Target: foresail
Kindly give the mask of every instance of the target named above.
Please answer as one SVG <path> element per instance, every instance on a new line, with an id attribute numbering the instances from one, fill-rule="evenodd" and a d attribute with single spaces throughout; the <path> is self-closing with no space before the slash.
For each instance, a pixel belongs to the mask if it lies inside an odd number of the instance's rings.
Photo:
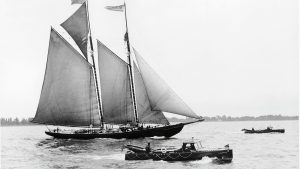
<path id="1" fill-rule="evenodd" d="M 163 111 L 152 111 L 146 89 L 141 75 L 135 63 L 134 64 L 134 77 L 136 93 L 137 106 L 139 121 L 142 123 L 162 124 L 169 124 L 168 120 L 166 118 L 162 112 Z"/>
<path id="2" fill-rule="evenodd" d="M 131 100 L 130 89 L 129 75 L 127 65 L 127 63 L 125 62 L 99 41 L 97 41 L 98 51 L 98 59 L 99 71 L 101 87 L 101 95 L 103 108 L 104 120 L 107 123 L 121 124 L 134 123 L 133 108 Z"/>
<path id="3" fill-rule="evenodd" d="M 159 76 L 145 61 L 134 48 L 134 51 L 137 61 L 146 89 L 150 102 L 150 103 L 152 110 L 156 110 L 161 111 L 172 113 L 189 117 L 200 119 L 202 117 L 200 117 L 193 112 L 190 107 L 187 106 L 183 101 Z"/>
<path id="4" fill-rule="evenodd" d="M 90 64 L 64 39 L 53 29 L 51 29 L 50 39 L 46 69 L 42 90 L 36 114 L 33 122 L 52 125 L 73 126 L 88 126 L 91 124 L 99 126 L 100 122 L 98 112 L 98 107 L 95 87 L 94 76 L 92 73 L 92 68 Z"/>
<path id="5" fill-rule="evenodd" d="M 87 58 L 87 47 L 89 28 L 88 14 L 87 11 L 86 2 L 81 5 L 81 6 L 75 13 L 64 22 L 61 25 L 69 34 L 73 39 L 80 49 L 86 58 Z"/>

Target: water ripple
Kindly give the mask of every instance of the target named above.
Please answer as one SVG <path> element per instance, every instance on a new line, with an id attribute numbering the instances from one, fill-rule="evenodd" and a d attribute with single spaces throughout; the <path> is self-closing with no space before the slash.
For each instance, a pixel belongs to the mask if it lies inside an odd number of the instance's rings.
<path id="1" fill-rule="evenodd" d="M 283 134 L 262 134 L 254 135 L 241 133 L 241 128 L 250 128 L 256 126 L 266 127 L 265 122 L 206 122 L 185 126 L 182 132 L 171 138 L 164 138 L 160 137 L 133 139 L 118 139 L 120 140 L 108 139 L 78 140 L 74 139 L 55 139 L 44 134 L 44 126 L 10 127 L 2 128 L 1 147 L 1 168 L 48 169 L 48 168 L 55 169 L 67 168 L 72 169 L 107 168 L 151 169 L 155 168 L 162 169 L 168 168 L 177 169 L 187 168 L 224 169 L 234 168 L 237 169 L 245 168 L 260 169 L 270 168 L 274 169 L 289 168 L 298 168 L 299 149 L 298 140 L 298 121 L 278 121 L 272 122 L 268 121 L 266 125 L 280 126 L 284 126 L 287 132 Z M 173 145 L 171 146 L 181 146 L 182 142 L 192 138 L 201 140 L 204 147 L 222 147 L 228 143 L 233 150 L 234 157 L 232 163 L 224 164 L 217 160 L 208 158 L 204 158 L 198 161 L 178 162 L 152 161 L 153 160 L 137 161 L 125 161 L 124 151 L 122 151 L 123 144 L 133 144 L 143 146 L 150 142 L 153 147 Z"/>

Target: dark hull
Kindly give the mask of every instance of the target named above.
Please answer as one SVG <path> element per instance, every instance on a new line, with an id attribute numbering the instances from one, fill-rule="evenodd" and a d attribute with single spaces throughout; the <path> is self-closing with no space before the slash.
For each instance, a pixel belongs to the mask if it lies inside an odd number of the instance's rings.
<path id="1" fill-rule="evenodd" d="M 283 133 L 286 131 L 283 129 L 276 129 L 266 130 L 268 129 L 264 130 L 250 130 L 244 129 L 243 131 L 248 134 L 254 134 L 269 133 Z"/>
<path id="2" fill-rule="evenodd" d="M 189 123 L 181 123 L 179 124 L 171 125 L 153 128 L 147 128 L 125 132 L 105 133 L 68 133 L 58 132 L 46 131 L 45 133 L 56 138 L 60 138 L 67 139 L 71 138 L 78 139 L 85 139 L 104 138 L 112 138 L 116 139 L 127 138 L 131 139 L 132 138 L 151 137 L 155 136 L 159 136 L 170 137 L 175 135 L 181 131 L 186 124 L 191 124 Z"/>
<path id="3" fill-rule="evenodd" d="M 205 150 L 190 152 L 166 152 L 168 153 L 156 152 L 147 153 L 145 152 L 134 152 L 130 151 L 125 154 L 125 160 L 145 160 L 152 159 L 156 161 L 158 160 L 169 161 L 185 161 L 196 160 L 200 160 L 204 157 L 216 158 L 224 162 L 231 162 L 233 157 L 232 149 L 223 149 L 219 150 L 209 150 L 205 151 Z"/>

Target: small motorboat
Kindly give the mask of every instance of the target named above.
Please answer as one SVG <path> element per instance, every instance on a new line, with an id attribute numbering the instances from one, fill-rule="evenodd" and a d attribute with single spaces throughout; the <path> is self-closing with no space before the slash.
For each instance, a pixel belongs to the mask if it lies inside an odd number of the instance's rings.
<path id="1" fill-rule="evenodd" d="M 243 129 L 241 130 L 245 132 L 244 133 L 252 134 L 255 133 L 284 133 L 285 131 L 285 129 L 274 129 L 271 127 L 267 127 L 267 129 L 259 130 L 255 130 L 254 128 L 250 129 Z"/>
<path id="2" fill-rule="evenodd" d="M 190 142 L 183 142 L 182 147 L 178 148 L 171 146 L 166 147 L 162 147 L 155 149 L 151 149 L 150 146 L 150 142 L 145 148 L 141 147 L 132 145 L 127 145 L 124 147 L 130 150 L 126 152 L 125 156 L 125 160 L 147 160 L 152 159 L 152 160 L 175 161 L 183 161 L 196 160 L 200 160 L 204 157 L 216 158 L 222 162 L 223 162 L 227 163 L 232 161 L 233 155 L 232 149 L 229 148 L 229 145 L 227 145 L 223 148 L 211 149 L 203 148 L 200 142 L 188 141 Z"/>

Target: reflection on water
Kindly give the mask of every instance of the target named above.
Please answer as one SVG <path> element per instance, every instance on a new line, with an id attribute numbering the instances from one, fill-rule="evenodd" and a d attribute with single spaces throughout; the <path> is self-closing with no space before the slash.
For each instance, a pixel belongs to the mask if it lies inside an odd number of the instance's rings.
<path id="1" fill-rule="evenodd" d="M 57 168 L 76 168 L 80 169 L 87 168 L 131 168 L 135 169 L 146 168 L 170 168 L 174 169 L 191 168 L 220 169 L 227 168 L 250 168 L 259 169 L 270 168 L 274 169 L 289 168 L 298 168 L 298 121 L 285 121 L 269 122 L 262 122 L 205 122 L 186 126 L 181 133 L 171 138 L 156 137 L 150 138 L 128 139 L 96 139 L 88 140 L 66 139 L 56 139 L 44 134 L 45 126 L 11 127 L 1 127 L 1 168 L 36 168 L 40 169 Z M 233 150 L 233 162 L 228 164 L 223 164 L 219 160 L 207 158 L 198 161 L 178 162 L 171 162 L 146 160 L 144 161 L 124 161 L 126 150 L 122 151 L 123 144 L 132 144 L 144 147 L 149 141 L 152 147 L 171 146 L 181 147 L 183 141 L 191 139 L 191 137 L 201 140 L 204 147 L 222 147 L 228 143 Z M 257 128 L 263 128 L 271 124 L 275 127 L 287 129 L 285 134 L 267 134 L 251 135 L 242 133 L 240 128 L 250 128 L 254 126 Z"/>
<path id="2" fill-rule="evenodd" d="M 62 146 L 65 147 L 71 146 L 78 147 L 88 147 L 89 145 L 93 145 L 95 142 L 95 140 L 85 140 L 67 139 L 58 139 L 54 138 L 50 137 L 52 138 L 47 138 L 42 140 L 37 143 L 37 147 L 38 146 L 46 148 L 57 148 Z"/>
<path id="3" fill-rule="evenodd" d="M 73 154 L 80 153 L 91 153 L 95 152 L 108 153 L 117 152 L 115 153 L 122 151 L 124 147 L 124 145 L 128 144 L 132 144 L 137 145 L 143 147 L 149 142 L 152 143 L 152 146 L 156 146 L 160 147 L 165 145 L 169 145 L 173 141 L 177 142 L 178 138 L 150 138 L 128 139 L 94 139 L 90 140 L 68 139 L 58 139 L 50 137 L 51 138 L 46 138 L 41 140 L 37 143 L 36 144 L 36 148 L 41 149 L 49 149 L 53 150 L 57 149 L 60 151 L 64 151 L 64 152 Z"/>

